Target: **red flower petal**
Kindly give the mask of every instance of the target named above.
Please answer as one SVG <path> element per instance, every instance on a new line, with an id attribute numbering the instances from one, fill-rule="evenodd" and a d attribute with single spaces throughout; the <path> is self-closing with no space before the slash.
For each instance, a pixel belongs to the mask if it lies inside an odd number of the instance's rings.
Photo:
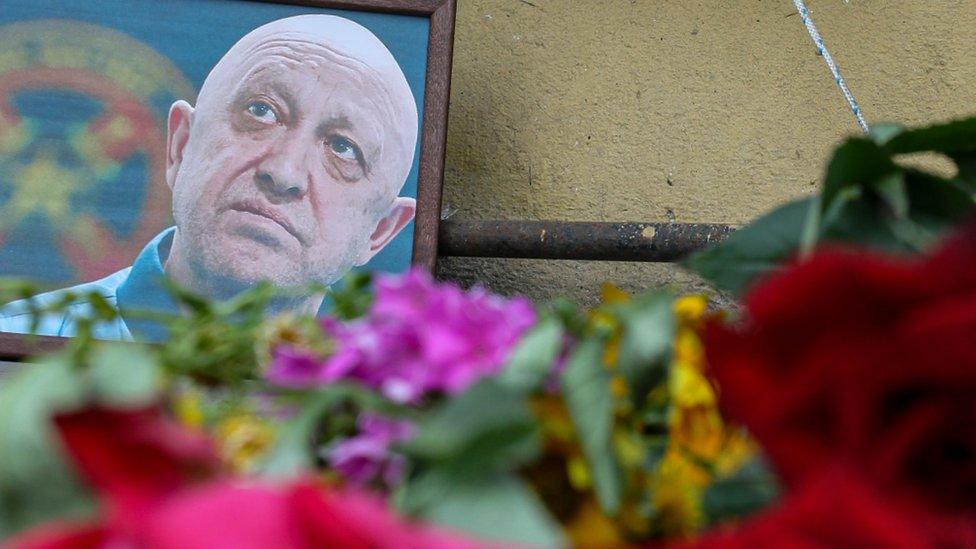
<path id="1" fill-rule="evenodd" d="M 146 506 L 194 481 L 212 476 L 217 470 L 218 460 L 211 444 L 205 437 L 187 430 L 165 417 L 159 408 L 153 407 L 135 410 L 117 410 L 93 407 L 82 411 L 56 416 L 55 421 L 63 441 L 78 467 L 90 484 L 100 492 L 120 518 L 138 521 L 138 517 Z"/>
<path id="2" fill-rule="evenodd" d="M 101 525 L 92 525 L 61 523 L 50 523 L 40 527 L 23 532 L 14 538 L 6 541 L 4 547 L 11 549 L 99 549 L 105 547 L 109 539 L 108 530 Z"/>

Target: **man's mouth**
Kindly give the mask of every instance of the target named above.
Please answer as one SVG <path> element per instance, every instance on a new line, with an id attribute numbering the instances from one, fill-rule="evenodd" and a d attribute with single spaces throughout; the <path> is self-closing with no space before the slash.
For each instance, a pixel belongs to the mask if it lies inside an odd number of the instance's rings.
<path id="1" fill-rule="evenodd" d="M 232 203 L 227 209 L 245 213 L 265 218 L 272 221 L 282 227 L 300 243 L 304 243 L 303 239 L 290 221 L 286 215 L 270 206 L 255 200 L 243 200 Z"/>

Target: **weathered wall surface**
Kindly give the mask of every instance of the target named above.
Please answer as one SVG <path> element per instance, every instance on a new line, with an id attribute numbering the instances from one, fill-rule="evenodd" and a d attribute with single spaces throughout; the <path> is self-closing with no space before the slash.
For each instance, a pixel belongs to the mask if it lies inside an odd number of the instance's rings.
<path id="1" fill-rule="evenodd" d="M 545 219 L 743 223 L 775 205 L 813 191 L 830 149 L 845 136 L 860 131 L 789 0 L 675 1 L 653 0 L 459 0 L 444 199 L 458 219 Z M 812 16 L 870 122 L 891 121 L 920 124 L 976 113 L 976 0 L 808 0 Z M 604 279 L 634 290 L 664 283 L 698 287 L 695 278 L 670 265 L 446 258 L 441 261 L 440 275 L 469 283 L 480 279 L 501 293 L 523 293 L 542 299 L 562 293 L 590 302 Z"/>

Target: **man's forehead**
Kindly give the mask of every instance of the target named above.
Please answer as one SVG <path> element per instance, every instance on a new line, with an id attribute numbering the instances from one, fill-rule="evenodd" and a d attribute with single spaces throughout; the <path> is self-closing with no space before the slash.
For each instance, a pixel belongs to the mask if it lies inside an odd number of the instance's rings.
<path id="1" fill-rule="evenodd" d="M 284 19 L 267 24 L 251 32 L 234 45 L 218 65 L 239 62 L 244 58 L 253 58 L 272 52 L 287 55 L 289 50 L 304 55 L 321 56 L 358 64 L 381 73 L 399 73 L 399 67 L 387 48 L 372 32 L 353 22 L 340 17 L 320 15 L 310 15 Z"/>
<path id="2" fill-rule="evenodd" d="M 316 78 L 327 80 L 330 76 L 341 75 L 360 83 L 367 79 L 375 81 L 375 83 L 390 87 L 389 79 L 370 66 L 354 58 L 342 55 L 332 49 L 321 44 L 297 41 L 270 40 L 259 44 L 241 56 L 234 68 L 232 81 L 267 80 L 279 79 L 296 71 L 304 71 Z"/>
<path id="3" fill-rule="evenodd" d="M 347 75 L 372 81 L 373 86 L 381 89 L 396 115 L 415 120 L 417 111 L 412 93 L 398 64 L 384 44 L 366 28 L 344 18 L 326 15 L 306 15 L 279 20 L 260 27 L 242 38 L 214 67 L 200 92 L 199 102 L 206 102 L 208 95 L 224 96 L 229 89 L 239 89 L 241 82 L 258 76 L 262 71 L 281 72 L 285 69 L 307 68 L 333 71 L 344 71 Z"/>

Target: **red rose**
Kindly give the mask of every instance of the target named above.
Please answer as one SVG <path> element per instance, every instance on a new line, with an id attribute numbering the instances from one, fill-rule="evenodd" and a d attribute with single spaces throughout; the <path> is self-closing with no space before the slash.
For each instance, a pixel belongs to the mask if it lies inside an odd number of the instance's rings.
<path id="1" fill-rule="evenodd" d="M 919 258 L 895 258 L 861 250 L 826 250 L 765 280 L 746 297 L 744 321 L 734 329 L 712 322 L 705 333 L 707 360 L 721 390 L 721 402 L 727 414 L 743 422 L 759 439 L 788 487 L 798 486 L 839 463 L 857 472 L 888 497 L 911 500 L 928 510 L 952 513 L 976 530 L 976 326 L 976 225 L 972 225 L 935 253 Z"/>
<path id="2" fill-rule="evenodd" d="M 317 547 L 370 548 L 476 548 L 474 543 L 410 525 L 393 515 L 380 500 L 356 492 L 330 491 L 312 481 L 301 481 L 279 486 L 222 476 L 208 440 L 179 427 L 155 408 L 127 411 L 96 408 L 57 417 L 56 423 L 66 446 L 79 468 L 107 504 L 106 517 L 90 524 L 51 524 L 29 531 L 8 542 L 8 547 L 37 549 L 123 547 L 172 548 L 313 548 Z"/>

